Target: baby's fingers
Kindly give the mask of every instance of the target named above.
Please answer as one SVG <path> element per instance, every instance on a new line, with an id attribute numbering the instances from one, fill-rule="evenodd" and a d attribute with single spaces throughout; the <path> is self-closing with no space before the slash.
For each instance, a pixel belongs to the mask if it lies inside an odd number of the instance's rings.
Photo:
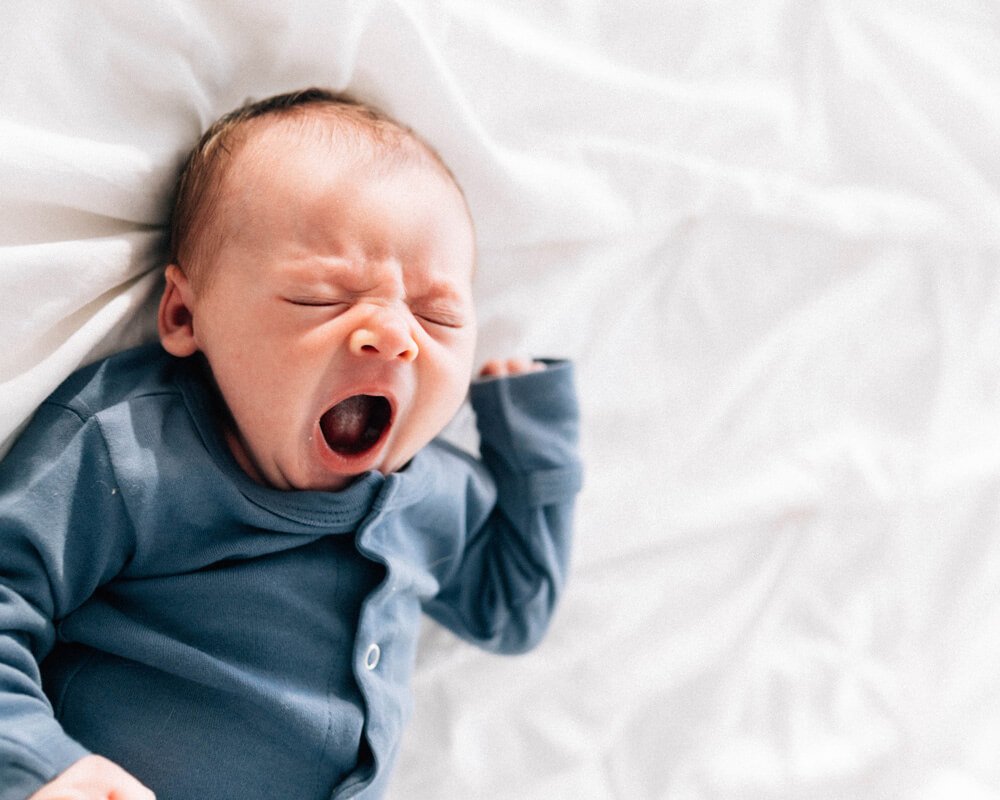
<path id="1" fill-rule="evenodd" d="M 125 771 L 112 762 L 100 756 L 92 755 L 82 758 L 31 796 L 28 800 L 155 800 L 154 793 Z"/>
<path id="2" fill-rule="evenodd" d="M 507 359 L 494 359 L 487 362 L 480 371 L 480 377 L 499 377 L 540 371 L 545 369 L 544 363 L 524 358 L 511 358 Z"/>

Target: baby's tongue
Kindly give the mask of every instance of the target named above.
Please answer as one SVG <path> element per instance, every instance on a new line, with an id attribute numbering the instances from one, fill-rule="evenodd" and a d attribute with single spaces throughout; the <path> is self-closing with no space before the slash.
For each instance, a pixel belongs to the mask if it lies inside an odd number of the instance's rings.
<path id="1" fill-rule="evenodd" d="M 325 413 L 321 421 L 321 428 L 330 447 L 336 451 L 344 453 L 359 452 L 365 448 L 365 435 L 368 430 L 373 398 L 366 395 L 356 395 L 342 401 Z"/>
<path id="2" fill-rule="evenodd" d="M 387 420 L 386 411 L 381 407 L 385 405 L 385 399 L 365 394 L 358 394 L 340 402 L 324 414 L 319 423 L 327 442 L 334 451 L 347 454 L 360 453 L 374 444 Z"/>

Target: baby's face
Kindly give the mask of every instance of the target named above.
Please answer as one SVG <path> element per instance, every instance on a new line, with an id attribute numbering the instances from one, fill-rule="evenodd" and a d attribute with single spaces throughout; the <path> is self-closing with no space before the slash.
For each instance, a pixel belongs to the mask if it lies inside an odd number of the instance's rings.
<path id="1" fill-rule="evenodd" d="M 476 330 L 471 285 L 475 238 L 463 200 L 455 185 L 435 164 L 415 157 L 384 164 L 337 153 L 323 138 L 278 122 L 269 122 L 235 158 L 223 187 L 221 212 L 222 240 L 210 266 L 211 280 L 190 301 L 195 342 L 206 357 L 233 419 L 226 429 L 230 447 L 242 467 L 258 481 L 282 489 L 339 490 L 364 471 L 392 472 L 401 468 L 449 422 L 466 395 L 471 372 Z"/>

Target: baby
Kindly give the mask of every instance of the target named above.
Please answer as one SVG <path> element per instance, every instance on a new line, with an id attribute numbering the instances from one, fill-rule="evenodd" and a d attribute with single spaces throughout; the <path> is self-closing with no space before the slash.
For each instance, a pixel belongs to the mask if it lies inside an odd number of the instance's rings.
<path id="1" fill-rule="evenodd" d="M 495 361 L 469 389 L 476 334 L 471 285 L 476 246 L 464 195 L 437 154 L 410 130 L 350 98 L 315 89 L 256 102 L 223 118 L 205 134 L 181 177 L 172 223 L 171 260 L 158 314 L 159 343 L 119 354 L 74 374 L 47 400 L 0 467 L 0 800 L 75 798 L 187 800 L 376 798 L 384 791 L 410 705 L 409 688 L 421 610 L 464 638 L 494 652 L 520 652 L 536 644 L 547 625 L 567 573 L 573 501 L 580 483 L 572 367 L 564 362 Z M 436 438 L 468 395 L 478 418 L 481 458 L 474 458 Z"/>

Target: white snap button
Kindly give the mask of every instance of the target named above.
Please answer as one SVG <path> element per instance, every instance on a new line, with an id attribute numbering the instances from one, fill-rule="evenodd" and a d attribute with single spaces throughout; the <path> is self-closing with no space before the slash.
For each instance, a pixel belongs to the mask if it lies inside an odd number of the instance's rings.
<path id="1" fill-rule="evenodd" d="M 379 646 L 373 643 L 368 648 L 365 659 L 365 667 L 369 670 L 374 670 L 379 663 L 381 652 Z"/>

